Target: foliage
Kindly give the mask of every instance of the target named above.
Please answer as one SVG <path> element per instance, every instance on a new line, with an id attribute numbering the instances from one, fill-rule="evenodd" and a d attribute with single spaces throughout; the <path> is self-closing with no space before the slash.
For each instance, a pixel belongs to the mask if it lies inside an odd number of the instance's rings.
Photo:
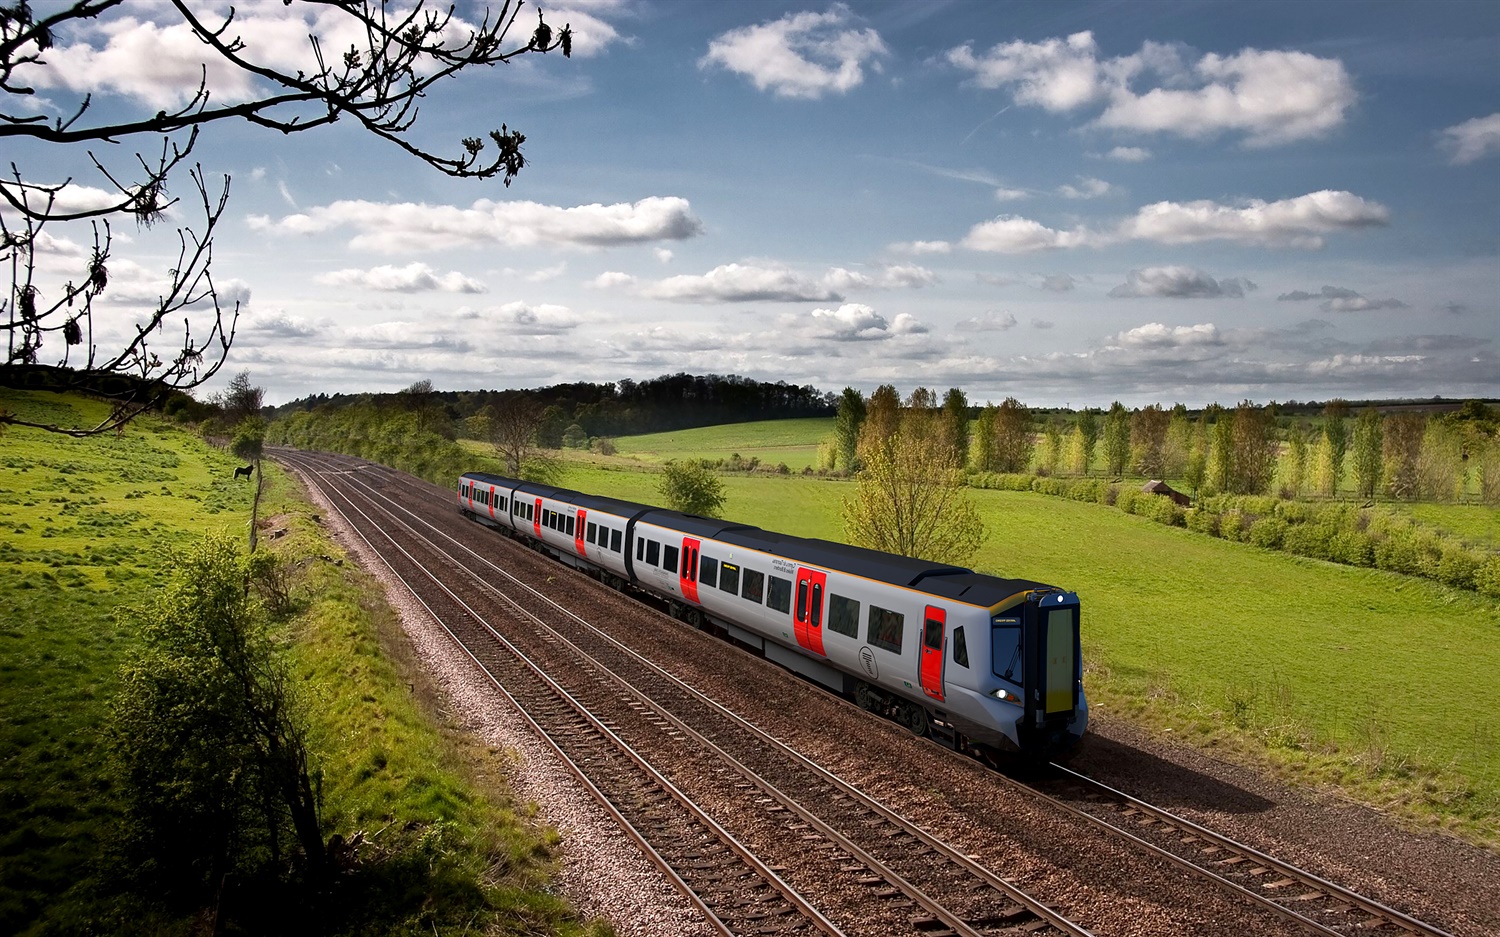
<path id="1" fill-rule="evenodd" d="M 974 423 L 967 467 L 978 472 L 995 472 L 995 422 L 998 408 L 992 404 L 987 404 L 979 413 Z"/>
<path id="2" fill-rule="evenodd" d="M 196 89 L 184 89 L 184 101 L 138 118 L 92 107 L 89 94 L 67 98 L 65 75 L 44 80 L 54 92 L 40 97 L 27 83 L 62 57 L 46 53 L 78 27 L 118 6 L 118 0 L 87 0 L 45 5 L 37 13 L 23 0 L 0 9 L 0 137 L 21 140 L 34 155 L 30 172 L 12 162 L 10 180 L 0 184 L 7 211 L 0 215 L 0 257 L 11 269 L 11 283 L 0 306 L 0 326 L 7 334 L 7 356 L 0 364 L 0 383 L 13 384 L 39 361 L 44 345 L 60 339 L 61 352 L 53 355 L 68 389 L 86 388 L 109 394 L 116 404 L 100 423 L 88 425 L 35 424 L 40 428 L 77 435 L 114 429 L 163 399 L 167 392 L 200 386 L 221 368 L 234 338 L 239 300 L 226 317 L 212 272 L 214 234 L 228 203 L 229 178 L 214 186 L 189 159 L 205 126 L 242 120 L 289 135 L 347 118 L 449 176 L 511 180 L 523 167 L 522 134 L 503 125 L 483 139 L 469 136 L 452 157 L 429 151 L 414 129 L 418 103 L 437 84 L 466 69 L 503 63 L 527 53 L 559 48 L 569 56 L 572 34 L 566 26 L 555 35 L 544 23 L 521 43 L 505 43 L 514 15 L 505 12 L 468 30 L 453 21 L 454 11 L 428 10 L 421 1 L 393 15 L 381 4 L 343 3 L 332 8 L 361 43 L 330 57 L 314 34 L 299 69 L 256 56 L 236 32 L 233 12 L 208 12 L 177 3 L 169 8 L 210 60 Z M 201 222 L 177 228 L 178 258 L 166 272 L 159 301 L 133 321 L 96 324 L 96 302 L 108 289 L 114 241 L 111 221 L 151 227 L 181 203 L 167 191 L 178 169 L 189 173 Z M 53 273 L 44 257 L 59 236 L 86 225 L 93 244 L 74 269 Z M 208 75 L 223 68 L 251 81 L 257 91 L 243 101 L 208 86 Z M 82 158 L 84 149 L 100 184 L 89 187 L 71 177 L 57 184 L 36 180 Z M 0 411 L 0 426 L 19 418 Z M 111 345 L 105 335 L 126 335 Z"/>
<path id="3" fill-rule="evenodd" d="M 1169 416 L 1158 403 L 1134 411 L 1130 417 L 1130 441 L 1132 461 L 1136 472 L 1148 478 L 1162 478 L 1165 474 L 1165 447 Z"/>
<path id="4" fill-rule="evenodd" d="M 354 455 L 400 469 L 446 487 L 459 475 L 474 468 L 475 460 L 454 441 L 432 432 L 421 431 L 417 414 L 391 405 L 383 406 L 369 401 L 363 405 L 298 412 L 276 419 L 267 430 L 266 441 L 270 444 Z"/>
<path id="5" fill-rule="evenodd" d="M 1119 476 L 1124 473 L 1130 454 L 1130 415 L 1121 402 L 1115 400 L 1105 417 L 1103 429 L 1104 454 L 1107 475 Z"/>
<path id="6" fill-rule="evenodd" d="M 942 405 L 944 432 L 956 450 L 959 465 L 967 465 L 970 441 L 969 430 L 969 404 L 965 392 L 955 386 L 946 392 Z"/>
<path id="7" fill-rule="evenodd" d="M 1380 483 L 1382 471 L 1383 429 L 1381 416 L 1375 408 L 1369 407 L 1361 412 L 1355 423 L 1351 436 L 1352 458 L 1352 473 L 1358 495 L 1363 498 L 1372 498 Z"/>
<path id="8" fill-rule="evenodd" d="M 1347 420 L 1350 409 L 1348 403 L 1340 399 L 1333 399 L 1326 404 L 1323 411 L 1323 442 L 1326 447 L 1325 452 L 1326 465 L 1320 487 L 1323 494 L 1332 496 L 1339 490 L 1342 478 L 1344 461 L 1350 442 L 1350 435 Z"/>
<path id="9" fill-rule="evenodd" d="M 1385 418 L 1383 426 L 1383 470 L 1388 493 L 1398 499 L 1415 500 L 1421 493 L 1420 463 L 1426 418 L 1414 413 L 1398 413 Z"/>
<path id="10" fill-rule="evenodd" d="M 871 395 L 866 408 L 865 419 L 860 431 L 856 457 L 860 457 L 867 446 L 874 444 L 884 444 L 896 433 L 900 422 L 900 395 L 893 385 L 886 384 L 878 387 Z"/>
<path id="11" fill-rule="evenodd" d="M 861 448 L 862 468 L 856 477 L 856 495 L 842 500 L 845 535 L 850 543 L 905 556 L 964 566 L 971 564 L 984 537 L 984 528 L 964 490 L 962 473 L 953 447 L 933 449 L 916 433 L 904 427 L 884 444 L 874 439 Z"/>
<path id="12" fill-rule="evenodd" d="M 699 461 L 671 461 L 664 466 L 657 488 L 666 506 L 679 512 L 707 517 L 716 517 L 721 509 L 725 498 L 723 482 Z"/>
<path id="13" fill-rule="evenodd" d="M 1088 474 L 1092 465 L 1099 434 L 1098 411 L 1093 408 L 1084 408 L 1078 415 L 1074 429 L 1076 460 L 1073 467 L 1076 474 Z"/>
<path id="14" fill-rule="evenodd" d="M 173 573 L 165 588 L 147 604 L 122 610 L 122 619 L 140 634 L 141 647 L 124 668 L 105 733 L 115 770 L 124 816 L 121 847 L 144 884 L 189 900 L 187 908 L 206 901 L 224 874 L 253 873 L 280 865 L 283 836 L 300 845 L 300 868 L 315 881 L 325 876 L 326 857 L 312 766 L 302 718 L 294 712 L 285 665 L 273 649 L 264 615 L 251 593 L 250 570 L 232 542 L 220 535 L 172 557 Z"/>
<path id="15" fill-rule="evenodd" d="M 862 394 L 854 387 L 845 387 L 840 397 L 835 423 L 832 459 L 829 468 L 840 468 L 851 473 L 857 469 L 857 453 L 860 431 L 866 415 L 866 406 Z"/>
<path id="16" fill-rule="evenodd" d="M 1274 417 L 1269 407 L 1259 408 L 1246 399 L 1236 407 L 1231 423 L 1229 459 L 1227 481 L 1222 490 L 1239 494 L 1261 494 L 1269 489 L 1275 462 L 1276 449 Z"/>
<path id="17" fill-rule="evenodd" d="M 229 448 L 231 453 L 239 459 L 257 461 L 261 458 L 267 427 L 266 420 L 257 415 L 243 420 L 234 428 L 234 434 Z"/>
<path id="18" fill-rule="evenodd" d="M 993 467 L 996 472 L 1025 472 L 1029 466 L 1034 445 L 1032 416 L 1030 410 L 1013 397 L 1006 397 L 995 411 L 993 435 Z"/>

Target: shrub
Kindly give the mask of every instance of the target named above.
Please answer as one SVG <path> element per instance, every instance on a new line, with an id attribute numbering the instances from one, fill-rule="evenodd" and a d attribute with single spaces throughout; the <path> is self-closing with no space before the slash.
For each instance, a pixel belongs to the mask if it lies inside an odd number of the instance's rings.
<path id="1" fill-rule="evenodd" d="M 1475 589 L 1476 575 L 1481 564 L 1481 559 L 1459 544 L 1445 543 L 1442 548 L 1436 572 L 1438 580 L 1455 588 Z"/>
<path id="2" fill-rule="evenodd" d="M 1495 598 L 1500 598 L 1500 555 L 1490 555 L 1477 568 L 1475 574 L 1475 588 L 1483 594 Z"/>
<path id="3" fill-rule="evenodd" d="M 1110 506 L 1116 505 L 1120 489 L 1118 485 L 1112 484 L 1107 484 L 1100 487 L 1098 502 Z"/>
<path id="4" fill-rule="evenodd" d="M 1335 534 L 1330 544 L 1332 558 L 1339 562 L 1357 566 L 1370 567 L 1375 565 L 1374 542 L 1369 535 L 1359 530 L 1344 530 Z"/>
<path id="5" fill-rule="evenodd" d="M 1391 532 L 1375 545 L 1375 565 L 1381 569 L 1410 575 L 1431 577 L 1436 573 L 1441 557 L 1441 545 L 1434 536 L 1411 528 Z"/>
<path id="6" fill-rule="evenodd" d="M 1283 537 L 1282 549 L 1294 554 L 1324 560 L 1335 560 L 1333 541 L 1338 532 L 1336 528 L 1326 523 L 1306 523 L 1291 525 Z"/>
<path id="7" fill-rule="evenodd" d="M 1188 529 L 1215 537 L 1219 536 L 1220 515 L 1211 511 L 1196 508 L 1185 512 L 1185 524 Z"/>
<path id="8" fill-rule="evenodd" d="M 1125 487 L 1117 489 L 1114 506 L 1127 513 L 1136 514 L 1136 504 L 1143 497 L 1156 497 L 1149 495 L 1143 496 L 1141 492 L 1132 487 Z"/>
<path id="9" fill-rule="evenodd" d="M 1220 534 L 1224 539 L 1239 542 L 1245 541 L 1253 519 L 1238 510 L 1232 510 L 1222 514 L 1220 522 Z"/>
<path id="10" fill-rule="evenodd" d="M 1268 549 L 1280 549 L 1289 527 L 1285 520 L 1279 517 L 1267 516 L 1254 521 L 1250 526 L 1248 532 L 1248 539 L 1252 544 Z"/>
<path id="11" fill-rule="evenodd" d="M 1185 510 L 1169 498 L 1156 495 L 1143 497 L 1138 506 L 1139 511 L 1158 523 L 1170 526 L 1184 526 L 1185 520 Z"/>

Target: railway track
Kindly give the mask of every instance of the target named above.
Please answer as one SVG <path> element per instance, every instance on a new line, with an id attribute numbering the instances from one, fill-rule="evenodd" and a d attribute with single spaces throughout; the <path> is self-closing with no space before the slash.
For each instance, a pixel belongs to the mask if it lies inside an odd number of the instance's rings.
<path id="1" fill-rule="evenodd" d="M 404 488 L 432 506 L 452 507 L 443 494 L 401 473 L 350 459 L 343 461 L 362 503 L 381 504 L 413 533 L 448 543 L 447 549 L 507 580 L 510 600 L 545 610 L 556 639 L 573 647 L 574 660 L 612 675 L 614 690 L 633 696 L 659 731 L 683 737 L 720 760 L 716 775 L 752 795 L 762 810 L 786 814 L 782 833 L 811 849 L 838 849 L 840 874 L 850 874 L 874 896 L 914 909 L 904 921 L 916 933 L 1080 932 L 1024 912 L 1033 910 L 1020 898 L 994 912 L 971 906 L 946 909 L 951 917 L 923 903 L 928 893 L 950 896 L 963 890 L 962 876 L 944 881 L 926 874 L 925 858 L 953 850 L 958 865 L 978 865 L 953 847 L 923 839 L 923 833 L 880 805 L 861 801 L 860 792 L 788 747 L 772 756 L 764 740 L 748 746 L 743 737 L 761 735 L 776 745 L 780 743 L 556 603 L 512 577 L 387 495 L 386 487 Z M 1328 935 L 1401 934 L 1446 935 L 1442 930 L 1060 766 L 1052 766 L 1053 777 L 1024 784 L 1008 779 L 1034 798 L 1191 873 L 1311 933 Z M 1009 884 L 981 866 L 966 871 L 995 889 Z M 858 830 L 868 823 L 877 835 L 837 840 L 840 829 Z M 895 826 L 875 827 L 871 818 L 890 812 Z M 788 797 L 783 791 L 793 790 L 804 796 Z"/>
<path id="2" fill-rule="evenodd" d="M 362 480 L 365 471 L 298 453 L 277 453 L 321 489 L 355 530 L 563 758 L 657 864 L 722 933 L 906 933 L 974 937 L 1000 933 L 1087 934 L 1084 929 L 950 844 L 930 834 L 535 590 Z M 826 915 L 806 896 L 817 893 Z"/>
<path id="3" fill-rule="evenodd" d="M 1025 788 L 1060 808 L 1129 839 L 1172 863 L 1194 871 L 1289 920 L 1295 920 L 1314 933 L 1335 937 L 1359 934 L 1414 934 L 1426 937 L 1451 937 L 1447 932 L 1182 817 L 1053 762 L 1047 766 L 1051 777 L 1026 783 Z"/>

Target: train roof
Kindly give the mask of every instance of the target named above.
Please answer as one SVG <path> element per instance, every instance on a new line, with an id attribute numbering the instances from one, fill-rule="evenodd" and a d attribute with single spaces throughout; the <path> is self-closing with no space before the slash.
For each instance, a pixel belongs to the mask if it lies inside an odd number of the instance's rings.
<path id="1" fill-rule="evenodd" d="M 634 517 L 691 535 L 777 555 L 805 564 L 834 569 L 893 585 L 916 588 L 933 595 L 978 606 L 993 607 L 1025 592 L 1055 587 L 1031 580 L 997 577 L 956 566 L 902 556 L 831 541 L 786 535 L 735 522 L 702 517 L 612 498 L 476 472 L 464 475 L 491 484 L 504 484 L 526 492 L 629 518 Z"/>

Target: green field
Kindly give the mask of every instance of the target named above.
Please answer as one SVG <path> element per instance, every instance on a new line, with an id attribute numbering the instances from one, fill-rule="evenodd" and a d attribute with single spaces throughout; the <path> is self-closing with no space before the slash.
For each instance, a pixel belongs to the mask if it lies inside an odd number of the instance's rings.
<path id="1" fill-rule="evenodd" d="M 819 444 L 833 437 L 834 418 L 803 418 L 731 424 L 620 438 L 616 440 L 619 456 L 657 463 L 675 459 L 727 459 L 736 452 L 747 460 L 755 456 L 765 468 L 785 463 L 794 473 L 815 465 Z"/>
<path id="2" fill-rule="evenodd" d="M 1500 667 L 1500 610 L 1475 595 L 1413 578 L 1292 557 L 1165 526 L 1109 508 L 1026 492 L 974 491 L 989 534 L 977 565 L 984 571 L 1045 581 L 1078 591 L 1082 599 L 1089 688 L 1098 707 L 1192 737 L 1200 744 L 1235 748 L 1317 781 L 1334 782 L 1364 800 L 1440 821 L 1492 846 L 1500 842 L 1500 703 L 1489 690 Z M 838 501 L 854 490 L 851 481 L 753 476 L 724 476 L 727 518 L 797 535 L 842 539 Z M 652 475 L 569 461 L 562 485 L 644 502 L 659 502 Z"/>
<path id="3" fill-rule="evenodd" d="M 0 443 L 0 933 L 203 934 L 201 909 L 166 908 L 130 891 L 107 856 L 120 822 L 98 727 L 107 719 L 120 665 L 135 647 L 134 633 L 113 616 L 117 604 L 138 604 L 170 574 L 169 548 L 187 546 L 207 531 L 224 530 L 244 541 L 254 485 L 231 476 L 238 461 L 179 428 L 147 416 L 119 433 L 81 440 L 12 427 Z M 300 571 L 293 580 L 297 616 L 280 625 L 321 773 L 327 833 L 366 833 L 359 871 L 340 880 L 340 905 L 311 922 L 308 901 L 277 891 L 256 895 L 248 882 L 225 933 L 298 932 L 381 934 L 482 933 L 571 934 L 603 931 L 580 924 L 548 885 L 555 834 L 525 818 L 531 808 L 513 803 L 494 767 L 494 754 L 461 734 L 435 729 L 434 700 L 375 581 L 355 568 L 327 538 L 311 507 L 272 469 L 263 508 L 264 542 Z M 71 407 L 96 420 L 105 414 L 101 404 L 49 394 L 0 391 L 0 405 L 25 416 L 58 419 Z"/>

